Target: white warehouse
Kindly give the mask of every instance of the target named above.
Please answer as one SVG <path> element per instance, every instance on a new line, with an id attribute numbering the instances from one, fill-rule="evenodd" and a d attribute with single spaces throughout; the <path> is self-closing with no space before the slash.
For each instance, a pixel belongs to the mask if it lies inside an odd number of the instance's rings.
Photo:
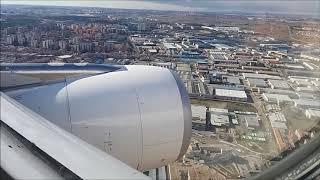
<path id="1" fill-rule="evenodd" d="M 268 82 L 270 85 L 272 89 L 284 89 L 286 90 L 291 89 L 291 88 L 287 82 L 283 80 L 275 80 L 269 79 Z"/>
<path id="2" fill-rule="evenodd" d="M 295 99 L 297 100 L 292 100 L 294 101 L 294 105 L 297 107 L 302 108 L 315 108 L 319 109 L 320 107 L 320 102 L 319 100 L 307 99 Z"/>
<path id="3" fill-rule="evenodd" d="M 221 99 L 229 100 L 242 101 L 247 101 L 247 93 L 246 95 L 245 91 L 241 90 L 222 89 L 215 89 L 215 97 Z"/>
<path id="4" fill-rule="evenodd" d="M 320 109 L 307 109 L 306 112 L 306 117 L 310 119 L 320 120 Z"/>
<path id="5" fill-rule="evenodd" d="M 263 98 L 266 102 L 279 104 L 280 103 L 292 103 L 292 100 L 288 95 L 276 94 L 263 93 L 262 96 Z"/>
<path id="6" fill-rule="evenodd" d="M 206 118 L 206 108 L 205 106 L 201 106 L 191 105 L 192 117 L 198 119 L 205 120 Z"/>

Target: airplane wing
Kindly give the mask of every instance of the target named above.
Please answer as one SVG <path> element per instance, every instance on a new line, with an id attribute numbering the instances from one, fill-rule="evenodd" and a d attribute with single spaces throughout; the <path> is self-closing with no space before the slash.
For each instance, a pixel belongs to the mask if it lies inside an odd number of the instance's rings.
<path id="1" fill-rule="evenodd" d="M 1 95 L 1 172 L 14 179 L 105 179 L 147 179 L 150 178 L 104 152 L 96 148 L 75 136 L 65 131 L 6 95 L 0 91 Z"/>
<path id="2" fill-rule="evenodd" d="M 55 83 L 63 81 L 67 78 L 76 77 L 82 77 L 123 70 L 126 67 L 122 66 L 102 64 L 96 65 L 97 64 L 79 63 L 72 64 L 56 63 L 41 64 L 35 63 L 27 63 L 11 64 L 1 63 L 0 70 L 0 85 L 1 90 L 5 90 L 12 89 L 34 86 L 38 86 L 46 84 Z"/>

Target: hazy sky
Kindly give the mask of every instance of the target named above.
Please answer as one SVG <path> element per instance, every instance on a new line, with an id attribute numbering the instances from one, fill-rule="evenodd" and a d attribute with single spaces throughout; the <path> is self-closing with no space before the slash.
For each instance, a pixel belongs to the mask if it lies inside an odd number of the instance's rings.
<path id="1" fill-rule="evenodd" d="M 293 0 L 289 1 L 277 0 L 243 0 L 226 0 L 222 1 L 212 0 L 158 0 L 149 1 L 129 0 L 99 0 L 87 1 L 83 0 L 79 1 L 67 0 L 61 1 L 63 0 L 45 0 L 47 1 L 39 0 L 0 0 L 2 4 L 21 4 L 44 5 L 78 6 L 93 7 L 121 8 L 128 9 L 143 9 L 166 10 L 196 11 L 225 12 L 246 12 L 263 13 L 267 12 L 274 13 L 305 14 L 313 15 L 319 17 L 320 11 L 320 0 Z"/>

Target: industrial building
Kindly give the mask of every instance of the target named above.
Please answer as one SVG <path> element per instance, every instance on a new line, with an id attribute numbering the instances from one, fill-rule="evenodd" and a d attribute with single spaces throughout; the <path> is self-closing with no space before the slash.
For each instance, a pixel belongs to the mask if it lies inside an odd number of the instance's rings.
<path id="1" fill-rule="evenodd" d="M 222 89 L 214 89 L 215 93 L 214 93 L 216 98 L 227 100 L 243 101 L 247 101 L 247 93 L 246 95 L 245 91 L 238 90 Z"/>
<path id="2" fill-rule="evenodd" d="M 298 98 L 295 99 L 315 99 L 316 97 L 316 95 L 312 92 L 299 92 L 297 93 L 298 97 Z"/>
<path id="3" fill-rule="evenodd" d="M 215 89 L 222 89 L 235 90 L 244 91 L 244 86 L 240 85 L 238 86 L 230 85 L 226 84 L 228 85 L 214 84 L 209 84 Z"/>
<path id="4" fill-rule="evenodd" d="M 317 87 L 320 87 L 320 81 L 314 81 L 316 80 L 310 82 L 312 83 L 312 84 Z"/>
<path id="5" fill-rule="evenodd" d="M 315 108 L 320 109 L 320 102 L 319 100 L 305 99 L 296 99 L 294 100 L 293 101 L 295 106 L 301 108 Z"/>
<path id="6" fill-rule="evenodd" d="M 213 44 L 213 45 L 216 49 L 224 51 L 229 50 L 234 50 L 235 48 L 225 44 Z"/>
<path id="7" fill-rule="evenodd" d="M 316 87 L 310 86 L 306 86 L 308 87 L 298 87 L 297 86 L 296 91 L 301 92 L 314 92 L 318 90 Z"/>
<path id="8" fill-rule="evenodd" d="M 265 88 L 260 88 L 260 91 L 263 92 L 270 94 L 274 94 L 287 95 L 291 98 L 296 99 L 300 98 L 299 97 L 299 95 L 297 94 L 298 93 L 292 90 L 277 89 Z"/>
<path id="9" fill-rule="evenodd" d="M 237 85 L 241 85 L 241 84 L 240 80 L 238 76 L 224 75 L 222 75 L 222 81 L 224 84 Z"/>
<path id="10" fill-rule="evenodd" d="M 279 105 L 275 104 L 267 104 L 265 107 L 266 111 L 269 112 L 276 112 L 281 111 L 281 109 Z"/>
<path id="11" fill-rule="evenodd" d="M 287 90 L 291 88 L 287 82 L 283 80 L 275 80 L 269 79 L 268 82 L 271 88 L 274 89 L 283 89 Z"/>
<path id="12" fill-rule="evenodd" d="M 266 102 L 279 104 L 282 103 L 292 103 L 292 100 L 288 95 L 276 94 L 263 93 L 262 96 L 263 98 Z"/>
<path id="13" fill-rule="evenodd" d="M 227 60 L 231 59 L 231 56 L 225 52 L 221 51 L 211 51 L 213 50 L 209 51 L 210 56 L 209 57 L 214 60 Z"/>
<path id="14" fill-rule="evenodd" d="M 189 64 L 181 63 L 177 63 L 176 66 L 176 70 L 178 71 L 182 71 L 191 72 L 191 69 Z"/>
<path id="15" fill-rule="evenodd" d="M 281 80 L 281 77 L 277 76 L 270 75 L 266 74 L 262 74 L 250 73 L 242 73 L 243 78 L 245 79 L 249 78 L 262 79 L 266 80 L 270 79 Z"/>
<path id="16" fill-rule="evenodd" d="M 236 113 L 232 112 L 229 112 L 229 118 L 230 118 L 233 125 L 239 125 L 239 122 L 237 118 Z"/>
<path id="17" fill-rule="evenodd" d="M 210 92 L 208 92 L 205 88 L 204 83 L 203 83 L 199 81 L 193 81 L 191 82 L 192 88 L 192 95 L 198 96 L 207 95 L 205 96 L 210 96 Z"/>
<path id="18" fill-rule="evenodd" d="M 192 91 L 192 81 L 188 81 L 184 82 L 186 88 L 189 95 L 191 96 L 193 92 Z"/>
<path id="19" fill-rule="evenodd" d="M 228 115 L 222 114 L 211 112 L 211 123 L 212 125 L 221 127 L 222 126 L 229 126 L 229 119 Z"/>
<path id="20" fill-rule="evenodd" d="M 239 76 L 228 75 L 226 72 L 212 72 L 212 76 L 210 76 L 210 83 L 221 84 L 227 85 L 231 85 L 236 86 L 241 85 L 240 78 Z"/>
<path id="21" fill-rule="evenodd" d="M 176 65 L 175 63 L 169 62 L 154 62 L 150 63 L 150 65 L 155 66 L 166 68 L 171 69 L 175 69 Z"/>
<path id="22" fill-rule="evenodd" d="M 197 119 L 204 120 L 206 119 L 206 108 L 205 106 L 201 106 L 191 105 L 192 115 L 192 117 Z"/>
<path id="23" fill-rule="evenodd" d="M 176 71 L 179 76 L 181 79 L 181 80 L 186 81 L 187 81 L 191 79 L 191 72 L 187 71 L 182 71 L 178 70 L 180 71 Z"/>
<path id="24" fill-rule="evenodd" d="M 301 80 L 303 79 L 297 79 L 293 81 L 297 86 L 301 87 L 305 87 L 312 86 L 312 83 L 307 80 L 303 80 L 305 79 Z"/>
<path id="25" fill-rule="evenodd" d="M 216 113 L 228 114 L 228 109 L 214 108 L 209 108 L 210 111 Z"/>
<path id="26" fill-rule="evenodd" d="M 248 78 L 247 80 L 250 87 L 261 87 L 265 88 L 269 86 L 268 85 L 263 79 L 252 78 Z"/>
<path id="27" fill-rule="evenodd" d="M 315 54 L 307 53 L 301 53 L 301 57 L 304 58 L 314 61 L 320 61 L 320 56 Z"/>
<path id="28" fill-rule="evenodd" d="M 295 64 L 286 64 L 284 65 L 286 69 L 303 70 L 305 70 L 305 67 L 301 65 Z"/>
<path id="29" fill-rule="evenodd" d="M 309 82 L 309 78 L 307 77 L 289 77 L 289 80 L 297 85 L 297 86 L 302 87 L 312 86 L 312 84 L 313 83 Z"/>
<path id="30" fill-rule="evenodd" d="M 227 109 L 211 108 L 210 107 L 211 119 L 211 123 L 212 125 L 221 127 L 222 126 L 229 126 L 229 120 L 228 111 Z"/>
<path id="31" fill-rule="evenodd" d="M 212 95 L 213 94 L 214 86 L 211 84 L 206 84 L 206 85 L 209 95 Z"/>
<path id="32" fill-rule="evenodd" d="M 268 115 L 270 122 L 272 128 L 283 129 L 287 129 L 287 127 L 286 122 L 287 122 L 285 117 L 284 114 L 283 114 L 279 112 L 274 112 L 276 113 L 269 113 Z"/>
<path id="33" fill-rule="evenodd" d="M 253 115 L 243 115 L 246 125 L 247 128 L 253 130 L 258 129 L 260 126 L 259 121 L 259 117 L 255 114 L 251 114 Z"/>
<path id="34" fill-rule="evenodd" d="M 320 120 L 320 109 L 307 109 L 305 113 L 307 118 L 310 119 L 316 120 Z"/>

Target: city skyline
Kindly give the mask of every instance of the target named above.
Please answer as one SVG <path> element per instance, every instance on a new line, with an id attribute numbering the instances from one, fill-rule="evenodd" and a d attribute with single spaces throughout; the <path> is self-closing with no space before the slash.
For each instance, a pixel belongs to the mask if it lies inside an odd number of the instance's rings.
<path id="1" fill-rule="evenodd" d="M 189 11 L 212 12 L 240 13 L 248 13 L 261 14 L 265 13 L 282 14 L 289 14 L 306 15 L 315 17 L 319 17 L 320 2 L 318 0 L 302 1 L 265 1 L 261 0 L 257 1 L 236 1 L 232 0 L 228 1 L 198 1 L 188 0 L 170 1 L 166 0 L 152 1 L 144 1 L 136 0 L 130 1 L 126 0 L 116 1 L 112 0 L 108 1 L 73 1 L 75 0 L 64 1 L 61 4 L 57 5 L 56 1 L 47 1 L 39 0 L 41 1 L 10 0 L 1 1 L 1 4 L 37 5 L 54 6 L 69 6 L 92 7 L 110 8 L 121 9 L 161 10 L 178 11 Z"/>

